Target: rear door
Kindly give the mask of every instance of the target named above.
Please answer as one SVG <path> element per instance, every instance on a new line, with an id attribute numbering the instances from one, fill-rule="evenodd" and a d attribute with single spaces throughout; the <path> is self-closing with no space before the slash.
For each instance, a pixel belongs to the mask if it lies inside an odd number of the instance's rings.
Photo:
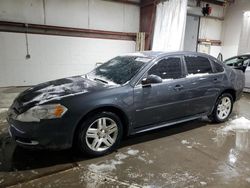
<path id="1" fill-rule="evenodd" d="M 207 57 L 203 56 L 188 55 L 184 57 L 186 70 L 186 80 L 187 84 L 186 95 L 188 95 L 190 100 L 189 101 L 188 99 L 186 104 L 190 107 L 185 109 L 186 111 L 186 115 L 190 116 L 198 114 L 206 113 L 211 110 L 212 105 L 213 106 L 215 98 L 220 90 L 218 86 L 222 82 L 222 78 L 220 78 L 214 74 L 214 73 L 211 62 L 210 61 Z"/>

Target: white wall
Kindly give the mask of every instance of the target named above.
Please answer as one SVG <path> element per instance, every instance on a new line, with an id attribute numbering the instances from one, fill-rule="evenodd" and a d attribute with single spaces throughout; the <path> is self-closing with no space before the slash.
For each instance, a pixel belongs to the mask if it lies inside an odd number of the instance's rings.
<path id="1" fill-rule="evenodd" d="M 90 29 L 107 30 L 114 31 L 135 32 L 139 32 L 139 22 L 140 10 L 138 6 L 128 4 L 116 3 L 107 1 L 99 0 L 44 0 L 46 6 L 43 6 L 43 0 L 0 0 L 0 21 L 9 21 L 29 23 L 40 24 L 54 25 L 58 26 L 73 27 Z"/>
<path id="2" fill-rule="evenodd" d="M 24 34 L 12 33 L 6 33 L 0 32 L 0 86 L 16 86 L 31 85 L 46 81 L 64 77 L 82 74 L 88 72 L 94 68 L 96 62 L 104 62 L 113 57 L 120 54 L 134 51 L 134 47 L 135 45 L 133 41 L 120 41 L 116 40 L 94 39 L 56 36 L 36 35 L 30 34 L 29 37 L 31 59 L 25 59 L 26 53 L 25 38 Z"/>
<path id="3" fill-rule="evenodd" d="M 217 40 L 221 40 L 222 20 L 210 19 L 202 17 L 200 21 L 200 27 L 199 38 L 202 39 Z"/>
<path id="4" fill-rule="evenodd" d="M 0 20 L 5 21 L 10 21 L 23 22 L 34 23 L 43 24 L 43 1 L 41 0 L 17 0 L 19 1 L 13 0 L 0 0 Z"/>
<path id="5" fill-rule="evenodd" d="M 0 32 L 0 87 L 7 86 L 31 85 L 53 79 L 74 75 L 82 74 L 87 72 L 94 68 L 96 62 L 102 62 L 120 54 L 135 51 L 135 42 L 131 41 L 83 38 L 75 37 L 53 36 L 28 34 L 31 59 L 25 59 L 26 53 L 26 43 L 24 34 Z M 138 6 L 99 0 L 45 0 L 45 6 L 43 6 L 43 0 L 0 0 L 0 21 L 9 21 L 30 23 L 82 28 L 126 32 L 139 32 L 139 27 L 140 11 Z"/>
<path id="6" fill-rule="evenodd" d="M 220 53 L 221 53 L 222 46 L 221 48 L 221 46 L 217 46 L 213 45 L 214 46 L 210 46 L 210 53 L 209 54 L 214 57 L 217 58 L 219 54 Z"/>
<path id="7" fill-rule="evenodd" d="M 222 27 L 222 21 L 218 19 L 214 19 L 203 17 L 200 18 L 199 38 L 199 39 L 214 40 L 220 40 L 222 39 L 221 35 Z M 199 44 L 198 49 L 198 51 L 205 53 L 207 53 L 212 56 L 217 57 L 218 55 L 221 51 L 221 46 L 208 45 L 203 44 Z M 221 18 L 223 18 L 224 14 L 224 10 L 225 11 L 223 6 L 221 6 L 213 4 L 209 4 L 212 9 L 210 16 Z M 192 10 L 197 12 L 195 13 L 201 15 L 201 8 L 196 8 Z M 195 6 L 196 2 L 197 1 L 190 1 L 189 5 L 191 6 Z M 207 4 L 203 2 L 202 4 L 201 2 L 201 7 L 203 7 Z"/>
<path id="8" fill-rule="evenodd" d="M 243 17 L 244 10 L 245 11 L 249 11 L 250 9 L 250 1 L 248 0 L 236 0 L 236 2 L 228 7 L 226 12 L 225 19 L 223 24 L 223 28 L 222 35 L 223 36 L 222 41 L 223 46 L 222 47 L 222 51 L 223 57 L 224 59 L 237 55 L 240 36 Z"/>
<path id="9" fill-rule="evenodd" d="M 241 31 L 239 43 L 238 50 L 238 54 L 240 55 L 250 53 L 250 11 L 248 11 L 244 13 L 243 17 L 243 21 Z"/>
<path id="10" fill-rule="evenodd" d="M 221 40 L 222 22 L 221 20 L 215 19 L 201 18 L 200 23 L 200 28 L 199 37 L 200 39 L 215 40 Z M 209 47 L 208 54 L 212 56 L 217 57 L 220 52 L 221 54 L 221 46 L 210 45 Z M 199 44 L 199 46 L 201 45 L 203 44 Z M 197 49 L 201 49 L 200 47 Z"/>

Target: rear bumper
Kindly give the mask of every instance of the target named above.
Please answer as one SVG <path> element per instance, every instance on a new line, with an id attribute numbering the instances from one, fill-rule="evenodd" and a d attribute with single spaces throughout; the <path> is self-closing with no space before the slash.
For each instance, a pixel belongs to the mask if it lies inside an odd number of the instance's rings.
<path id="1" fill-rule="evenodd" d="M 21 122 L 11 119 L 7 119 L 7 120 L 9 124 L 9 133 L 13 140 L 19 145 L 23 147 L 38 149 L 64 149 L 69 148 L 72 146 L 73 134 L 73 126 L 66 120 L 58 119 L 50 120 L 46 120 L 39 122 L 35 122 L 29 123 L 25 122 Z"/>

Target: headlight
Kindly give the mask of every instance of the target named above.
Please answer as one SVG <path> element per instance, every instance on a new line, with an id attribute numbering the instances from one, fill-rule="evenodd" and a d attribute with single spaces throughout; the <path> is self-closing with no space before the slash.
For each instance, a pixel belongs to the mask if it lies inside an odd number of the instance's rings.
<path id="1" fill-rule="evenodd" d="M 25 112 L 21 114 L 16 117 L 16 120 L 24 122 L 38 122 L 42 119 L 51 119 L 60 118 L 67 112 L 67 108 L 60 104 L 51 104 L 47 105 L 43 105 L 37 106 L 31 108 Z"/>

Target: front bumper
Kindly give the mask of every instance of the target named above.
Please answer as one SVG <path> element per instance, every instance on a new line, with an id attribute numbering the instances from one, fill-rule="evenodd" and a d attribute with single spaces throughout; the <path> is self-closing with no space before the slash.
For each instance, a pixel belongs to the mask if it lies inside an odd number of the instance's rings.
<path id="1" fill-rule="evenodd" d="M 17 128 L 13 125 L 11 124 L 9 127 L 8 132 L 9 130 L 9 135 L 13 138 L 15 139 L 16 143 L 21 144 L 19 145 L 30 146 L 35 146 L 39 145 L 39 142 L 37 141 L 28 139 L 25 135 L 22 134 L 25 134 L 26 133 L 22 131 Z M 19 134 L 21 134 L 24 136 L 21 137 L 15 136 Z M 15 134 L 12 133 L 14 132 Z"/>
<path id="2" fill-rule="evenodd" d="M 10 118 L 6 118 L 9 124 L 9 134 L 15 141 L 18 145 L 25 147 L 41 149 L 64 149 L 69 148 L 72 146 L 74 127 L 69 119 L 62 118 L 62 119 L 43 120 L 39 122 L 21 122 Z"/>

